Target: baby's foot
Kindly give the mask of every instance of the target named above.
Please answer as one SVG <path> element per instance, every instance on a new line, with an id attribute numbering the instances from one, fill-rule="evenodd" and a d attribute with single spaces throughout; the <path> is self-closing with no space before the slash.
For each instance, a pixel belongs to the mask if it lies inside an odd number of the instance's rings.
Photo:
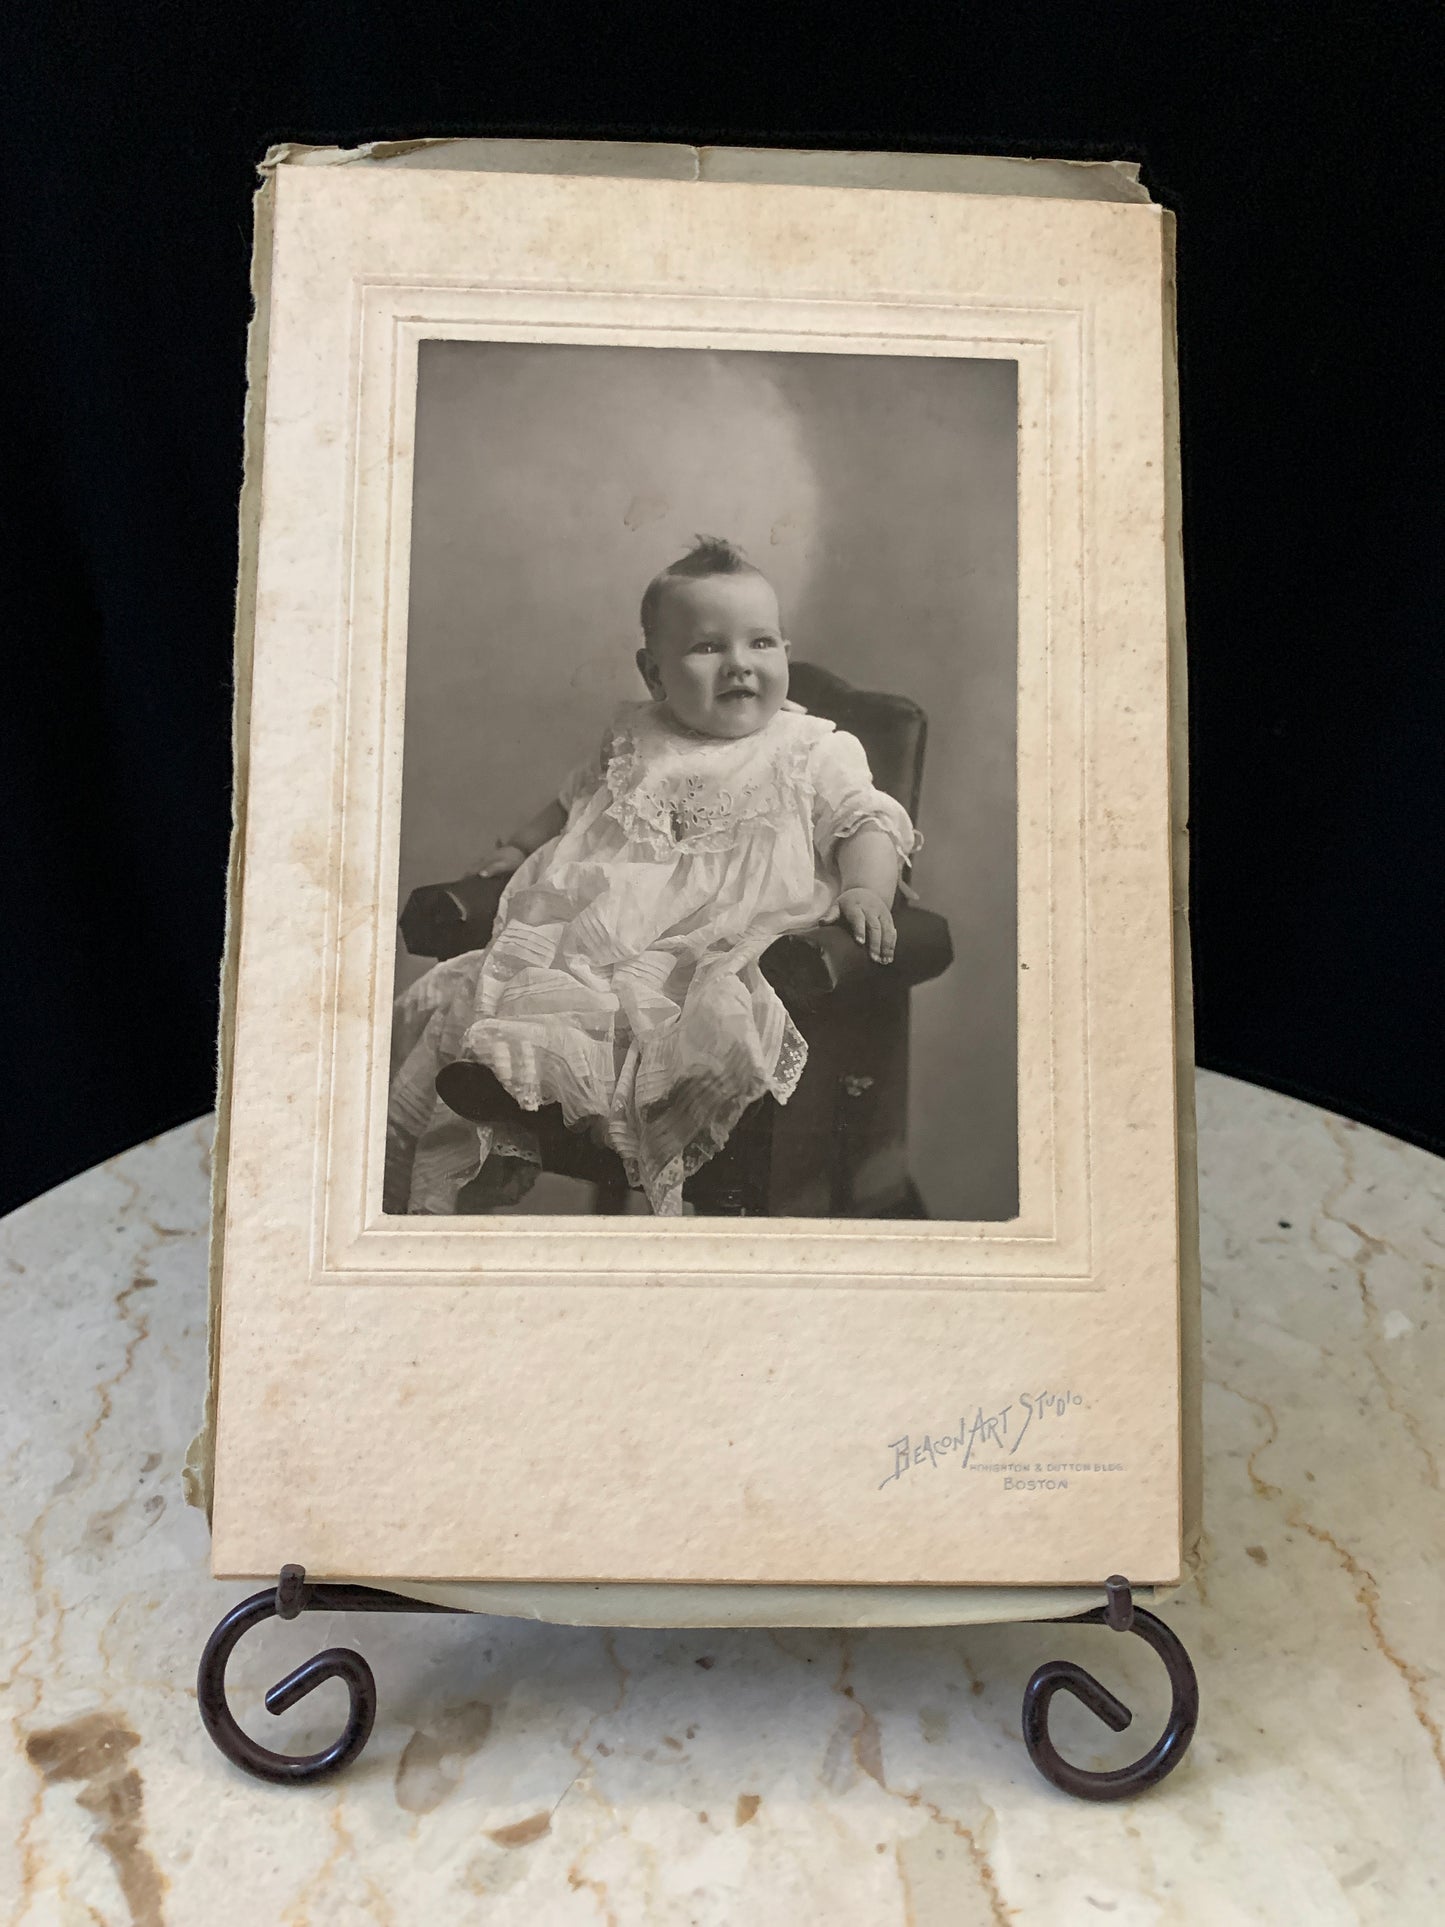
<path id="1" fill-rule="evenodd" d="M 540 1174 L 540 1168 L 533 1160 L 496 1151 L 487 1157 L 479 1173 L 463 1189 L 458 1197 L 458 1211 L 467 1214 L 489 1211 L 519 1202 L 530 1190 Z"/>

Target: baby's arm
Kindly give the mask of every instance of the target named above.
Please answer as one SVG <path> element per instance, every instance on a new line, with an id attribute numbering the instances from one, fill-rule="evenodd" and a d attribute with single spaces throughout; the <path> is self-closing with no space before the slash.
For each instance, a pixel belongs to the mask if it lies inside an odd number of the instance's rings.
<path id="1" fill-rule="evenodd" d="M 531 819 L 500 841 L 494 851 L 481 861 L 475 874 L 485 877 L 511 873 L 543 845 L 561 836 L 567 825 L 572 808 L 578 801 L 593 794 L 604 777 L 613 750 L 614 729 L 610 726 L 601 739 L 600 753 L 576 766 L 567 776 L 555 797 Z"/>
<path id="2" fill-rule="evenodd" d="M 567 812 L 560 799 L 554 799 L 531 819 L 508 835 L 485 860 L 478 864 L 475 874 L 483 877 L 509 873 L 517 869 L 524 860 L 545 843 L 561 835 L 567 821 Z"/>
<path id="3" fill-rule="evenodd" d="M 866 942 L 871 959 L 884 965 L 892 961 L 896 945 L 896 930 L 890 909 L 899 885 L 900 864 L 894 842 L 884 830 L 865 824 L 837 845 L 837 861 L 843 889 L 824 921 L 842 920 L 860 944 Z"/>

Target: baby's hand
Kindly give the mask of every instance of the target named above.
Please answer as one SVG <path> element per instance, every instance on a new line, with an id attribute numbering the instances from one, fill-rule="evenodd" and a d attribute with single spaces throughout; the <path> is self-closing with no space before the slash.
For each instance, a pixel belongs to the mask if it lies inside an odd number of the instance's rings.
<path id="1" fill-rule="evenodd" d="M 483 878 L 512 873 L 518 869 L 526 859 L 524 852 L 516 846 L 507 844 L 499 846 L 475 868 L 474 874 Z"/>
<path id="2" fill-rule="evenodd" d="M 870 957 L 877 963 L 888 964 L 893 960 L 896 944 L 896 930 L 889 906 L 879 894 L 867 888 L 855 887 L 844 890 L 823 920 L 829 922 L 840 920 L 850 929 L 859 943 L 866 943 Z"/>

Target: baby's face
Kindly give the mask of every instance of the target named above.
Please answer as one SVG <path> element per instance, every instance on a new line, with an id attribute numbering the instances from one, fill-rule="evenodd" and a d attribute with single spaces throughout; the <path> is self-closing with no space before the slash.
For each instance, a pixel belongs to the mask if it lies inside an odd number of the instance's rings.
<path id="1" fill-rule="evenodd" d="M 668 586 L 649 648 L 638 652 L 638 664 L 656 701 L 665 701 L 678 721 L 702 734 L 740 739 L 764 727 L 781 707 L 788 691 L 788 644 L 781 636 L 779 606 L 773 588 L 760 575 L 740 574 L 677 580 Z"/>

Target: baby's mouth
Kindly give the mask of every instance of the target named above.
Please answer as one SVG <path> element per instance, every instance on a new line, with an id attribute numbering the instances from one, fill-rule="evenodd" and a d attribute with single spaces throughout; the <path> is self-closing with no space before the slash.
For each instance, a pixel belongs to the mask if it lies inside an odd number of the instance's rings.
<path id="1" fill-rule="evenodd" d="M 750 689 L 732 689 L 722 692 L 721 699 L 725 701 L 742 699 L 743 700 L 750 700 L 756 697 L 757 692 Z"/>

